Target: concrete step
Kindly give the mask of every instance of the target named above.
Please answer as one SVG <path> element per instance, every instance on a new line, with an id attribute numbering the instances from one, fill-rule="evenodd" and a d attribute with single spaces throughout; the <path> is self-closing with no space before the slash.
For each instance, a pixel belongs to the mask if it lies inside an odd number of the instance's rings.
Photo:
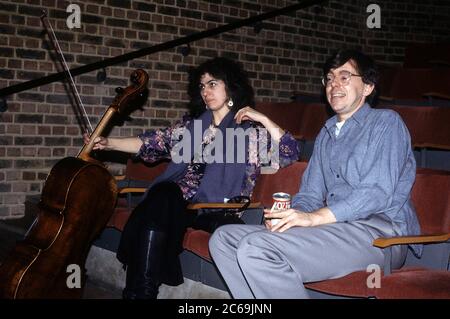
<path id="1" fill-rule="evenodd" d="M 103 288 L 111 291 L 111 298 L 121 298 L 121 292 L 125 285 L 125 279 L 126 275 L 121 263 L 116 258 L 115 253 L 105 249 L 96 246 L 92 246 L 87 259 L 86 265 L 88 280 L 91 286 L 96 287 Z M 158 299 L 230 299 L 229 293 L 203 284 L 199 282 L 184 278 L 184 283 L 175 287 L 166 285 L 162 285 L 159 290 Z M 90 300 L 89 290 L 85 296 Z M 100 290 L 99 294 L 102 295 Z"/>

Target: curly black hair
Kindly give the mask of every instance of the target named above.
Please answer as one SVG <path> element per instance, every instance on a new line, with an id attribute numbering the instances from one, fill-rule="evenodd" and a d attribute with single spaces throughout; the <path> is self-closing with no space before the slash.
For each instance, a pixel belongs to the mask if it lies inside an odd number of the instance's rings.
<path id="1" fill-rule="evenodd" d="M 224 57 L 216 57 L 204 62 L 194 69 L 189 72 L 189 80 L 188 93 L 190 97 L 189 107 L 192 116 L 196 117 L 205 111 L 205 104 L 201 96 L 199 86 L 201 77 L 208 72 L 213 78 L 224 81 L 227 95 L 233 99 L 234 104 L 231 111 L 237 112 L 240 109 L 246 106 L 254 107 L 254 91 L 249 79 L 247 72 L 245 71 L 240 63 Z"/>
<path id="2" fill-rule="evenodd" d="M 349 61 L 351 61 L 357 72 L 357 73 L 361 75 L 362 81 L 366 84 L 374 84 L 374 89 L 370 95 L 366 97 L 367 102 L 372 103 L 378 91 L 378 84 L 379 74 L 378 69 L 374 62 L 372 58 L 357 50 L 348 49 L 346 50 L 341 50 L 329 58 L 325 63 L 323 67 L 323 76 L 327 75 L 331 69 L 337 68 Z"/>

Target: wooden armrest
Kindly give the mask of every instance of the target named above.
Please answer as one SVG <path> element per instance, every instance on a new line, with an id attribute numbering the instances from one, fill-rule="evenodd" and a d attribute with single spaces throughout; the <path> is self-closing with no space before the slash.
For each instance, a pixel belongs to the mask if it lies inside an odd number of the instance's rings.
<path id="1" fill-rule="evenodd" d="M 222 209 L 220 208 L 227 209 L 225 208 L 234 209 L 241 208 L 243 205 L 243 203 L 222 203 L 218 202 L 220 203 L 192 203 L 188 204 L 187 209 L 194 210 L 212 208 Z M 134 193 L 144 193 L 147 189 L 148 188 L 130 187 L 124 187 L 126 188 L 119 189 L 119 194 Z M 262 207 L 260 202 L 255 202 L 249 204 L 248 208 L 257 208 Z"/>
<path id="2" fill-rule="evenodd" d="M 413 147 L 418 148 L 434 148 L 442 150 L 450 150 L 450 145 L 441 144 L 431 143 L 415 143 L 414 142 Z"/>
<path id="3" fill-rule="evenodd" d="M 394 101 L 394 98 L 393 97 L 385 96 L 381 96 L 381 94 L 378 98 L 381 100 L 388 101 Z"/>
<path id="4" fill-rule="evenodd" d="M 134 193 L 144 193 L 147 189 L 148 188 L 136 187 L 127 187 L 119 189 L 119 194 Z"/>
<path id="5" fill-rule="evenodd" d="M 431 235 L 407 236 L 402 236 L 389 238 L 385 238 L 381 237 L 374 240 L 372 245 L 380 248 L 384 248 L 399 244 L 417 244 L 447 242 L 450 238 L 450 233 L 445 233 L 447 234 Z"/>
<path id="6" fill-rule="evenodd" d="M 235 209 L 243 207 L 243 203 L 222 203 L 218 202 L 220 203 L 194 203 L 188 204 L 187 209 L 193 210 L 202 209 L 225 209 L 229 208 L 230 209 Z M 249 204 L 248 208 L 257 208 L 261 207 L 261 203 L 259 202 L 255 202 Z"/>
<path id="7" fill-rule="evenodd" d="M 434 66 L 439 66 L 450 67 L 450 62 L 445 60 L 429 60 L 428 63 Z"/>
<path id="8" fill-rule="evenodd" d="M 114 177 L 116 181 L 120 181 L 125 179 L 125 175 L 116 175 L 118 176 L 114 176 Z"/>
<path id="9" fill-rule="evenodd" d="M 427 92 L 422 95 L 425 97 L 429 97 L 450 100 L 450 95 L 444 94 L 445 93 L 435 92 Z"/>

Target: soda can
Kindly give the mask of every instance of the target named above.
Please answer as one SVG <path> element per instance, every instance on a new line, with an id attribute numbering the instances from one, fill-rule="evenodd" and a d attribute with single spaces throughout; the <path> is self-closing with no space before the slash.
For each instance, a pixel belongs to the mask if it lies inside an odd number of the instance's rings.
<path id="1" fill-rule="evenodd" d="M 271 208 L 271 212 L 273 212 L 285 210 L 289 209 L 291 206 L 291 198 L 290 194 L 282 192 L 277 192 L 272 195 L 273 200 L 273 204 Z M 271 222 L 272 226 L 276 225 L 279 221 L 279 219 L 271 219 Z"/>

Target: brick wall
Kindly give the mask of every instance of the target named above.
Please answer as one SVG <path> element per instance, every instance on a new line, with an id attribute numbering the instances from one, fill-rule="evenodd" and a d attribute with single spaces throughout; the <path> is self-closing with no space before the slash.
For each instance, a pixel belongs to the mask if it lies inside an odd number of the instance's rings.
<path id="1" fill-rule="evenodd" d="M 130 73 L 134 68 L 145 68 L 150 76 L 150 95 L 143 111 L 137 111 L 132 114 L 133 121 L 112 130 L 111 136 L 134 136 L 145 128 L 166 126 L 172 123 L 185 112 L 187 69 L 211 57 L 218 55 L 239 59 L 250 73 L 258 100 L 288 101 L 295 92 L 318 93 L 320 89 L 320 67 L 326 57 L 340 47 L 358 47 L 373 55 L 379 62 L 401 64 L 405 46 L 410 42 L 441 42 L 449 40 L 450 16 L 447 1 L 429 1 L 425 4 L 418 4 L 414 1 L 330 1 L 322 7 L 318 6 L 266 21 L 262 30 L 257 34 L 253 27 L 244 27 L 234 31 L 192 43 L 190 55 L 183 56 L 179 47 L 107 68 L 107 81 L 97 82 L 95 71 L 76 77 L 76 83 L 91 120 L 95 124 L 114 96 L 114 87 L 127 86 Z M 39 18 L 42 8 L 46 8 L 68 63 L 72 68 L 181 37 L 292 4 L 298 2 L 281 0 L 213 1 L 171 0 L 141 1 L 117 0 L 73 1 L 81 7 L 81 28 L 70 30 L 66 24 L 68 1 L 54 0 L 23 0 L 19 1 L 0 1 L 0 88 L 37 78 L 57 71 Z M 81 144 L 80 132 L 63 84 L 57 82 L 6 97 L 9 109 L 0 114 L 0 218 L 16 218 L 23 215 L 23 204 L 27 196 L 40 193 L 46 175 L 57 160 L 77 153 Z M 366 28 L 366 8 L 369 3 L 378 3 L 381 8 L 381 29 Z M 109 156 L 111 172 L 118 173 L 123 167 L 123 159 Z"/>

